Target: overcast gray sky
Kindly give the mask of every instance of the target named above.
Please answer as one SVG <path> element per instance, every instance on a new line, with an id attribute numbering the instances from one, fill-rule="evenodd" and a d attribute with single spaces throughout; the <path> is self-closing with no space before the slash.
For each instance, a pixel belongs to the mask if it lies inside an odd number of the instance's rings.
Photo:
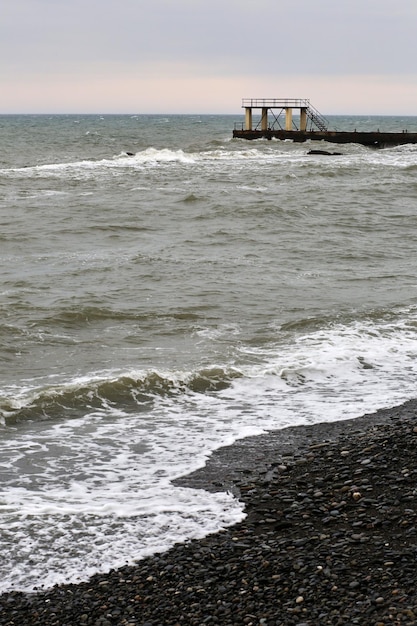
<path id="1" fill-rule="evenodd" d="M 1 88 L 0 112 L 189 113 L 239 113 L 242 98 L 308 98 L 322 113 L 381 114 L 417 115 L 417 0 L 2 0 L 0 12 L 0 64 Z"/>

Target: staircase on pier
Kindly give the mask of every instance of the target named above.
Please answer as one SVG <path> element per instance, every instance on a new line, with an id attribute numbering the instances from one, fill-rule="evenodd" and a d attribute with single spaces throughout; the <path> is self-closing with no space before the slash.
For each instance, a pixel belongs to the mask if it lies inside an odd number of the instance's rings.
<path id="1" fill-rule="evenodd" d="M 324 131 L 328 131 L 328 122 L 325 117 L 318 112 L 310 103 L 306 111 L 307 116 L 311 121 L 319 130 Z"/>

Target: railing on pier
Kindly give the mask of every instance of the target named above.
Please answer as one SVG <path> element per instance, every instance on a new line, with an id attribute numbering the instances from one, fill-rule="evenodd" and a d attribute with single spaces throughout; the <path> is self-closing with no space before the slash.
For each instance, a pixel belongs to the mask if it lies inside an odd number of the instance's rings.
<path id="1" fill-rule="evenodd" d="M 242 101 L 242 107 L 245 108 L 303 108 L 310 107 L 310 101 L 307 99 L 293 99 L 289 98 L 279 99 L 272 98 L 262 99 L 255 99 L 243 98 Z"/>

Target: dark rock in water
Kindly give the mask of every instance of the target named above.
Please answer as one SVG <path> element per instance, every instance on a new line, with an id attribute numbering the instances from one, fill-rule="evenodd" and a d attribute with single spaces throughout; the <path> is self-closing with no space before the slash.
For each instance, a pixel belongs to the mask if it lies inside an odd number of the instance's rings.
<path id="1" fill-rule="evenodd" d="M 126 155 L 129 156 L 134 156 L 134 153 L 130 152 L 126 152 Z"/>
<path id="2" fill-rule="evenodd" d="M 311 155 L 342 155 L 342 153 L 338 152 L 331 152 L 324 150 L 318 150 L 312 149 L 314 150 L 311 150 L 306 154 Z"/>

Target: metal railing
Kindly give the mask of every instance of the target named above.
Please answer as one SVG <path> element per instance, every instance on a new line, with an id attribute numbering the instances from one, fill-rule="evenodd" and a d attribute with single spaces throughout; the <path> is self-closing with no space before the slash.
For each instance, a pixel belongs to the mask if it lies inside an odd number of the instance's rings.
<path id="1" fill-rule="evenodd" d="M 293 99 L 289 98 L 279 99 L 270 98 L 262 99 L 255 99 L 244 98 L 242 101 L 242 108 L 284 108 L 288 107 L 297 108 L 306 108 L 310 107 L 310 101 L 307 99 Z"/>

